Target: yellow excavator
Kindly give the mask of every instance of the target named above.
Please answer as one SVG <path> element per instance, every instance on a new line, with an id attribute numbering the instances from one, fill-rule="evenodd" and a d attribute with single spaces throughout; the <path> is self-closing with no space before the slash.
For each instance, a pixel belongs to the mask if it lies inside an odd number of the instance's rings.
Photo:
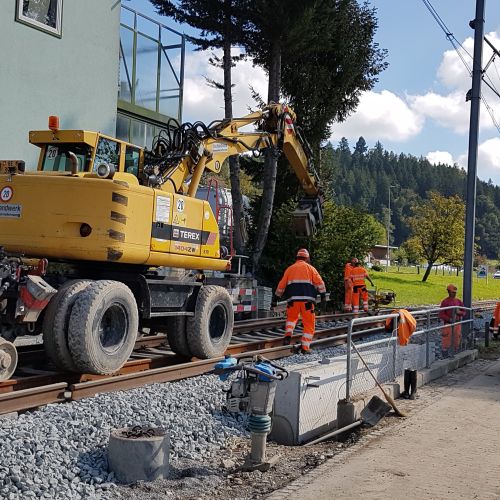
<path id="1" fill-rule="evenodd" d="M 10 378 L 15 368 L 17 357 L 12 341 L 19 335 L 42 333 L 47 356 L 58 368 L 70 371 L 103 374 L 116 372 L 129 358 L 140 330 L 166 331 L 171 349 L 180 356 L 210 358 L 222 355 L 230 341 L 234 319 L 231 298 L 221 279 L 208 276 L 204 271 L 225 271 L 230 269 L 233 252 L 220 244 L 219 213 L 214 214 L 209 201 L 195 198 L 204 171 L 219 173 L 223 163 L 230 155 L 257 154 L 272 146 L 285 154 L 299 181 L 304 194 L 295 213 L 295 229 L 309 236 L 322 221 L 322 196 L 318 178 L 311 162 L 310 150 L 296 123 L 296 116 L 287 105 L 273 104 L 241 118 L 217 121 L 210 124 L 170 123 L 155 139 L 150 151 L 96 132 L 81 130 L 60 130 L 58 117 L 49 117 L 49 130 L 29 132 L 29 142 L 41 148 L 37 171 L 27 171 L 23 161 L 0 160 L 0 380 Z M 255 126 L 252 131 L 239 130 L 250 125 Z"/>

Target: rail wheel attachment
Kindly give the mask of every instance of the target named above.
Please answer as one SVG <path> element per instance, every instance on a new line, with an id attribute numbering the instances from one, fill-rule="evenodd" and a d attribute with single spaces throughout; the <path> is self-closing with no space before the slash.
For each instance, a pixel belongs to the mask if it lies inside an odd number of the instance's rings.
<path id="1" fill-rule="evenodd" d="M 111 374 L 119 370 L 128 359 L 133 349 L 137 338 L 139 318 L 136 301 L 131 291 L 127 286 L 120 282 L 108 280 L 94 281 L 80 295 L 76 300 L 70 315 L 68 334 L 68 343 L 71 354 L 76 367 L 80 372 L 105 375 Z"/>
<path id="2" fill-rule="evenodd" d="M 0 338 L 0 381 L 8 380 L 13 374 L 17 366 L 18 358 L 17 350 L 13 344 L 2 338 Z"/>
<path id="3" fill-rule="evenodd" d="M 234 316 L 231 298 L 226 289 L 219 286 L 209 285 L 201 288 L 197 298 L 194 316 L 188 317 L 187 324 L 187 337 L 190 350 L 193 355 L 203 359 L 207 359 L 222 356 L 230 343 L 234 322 Z"/>

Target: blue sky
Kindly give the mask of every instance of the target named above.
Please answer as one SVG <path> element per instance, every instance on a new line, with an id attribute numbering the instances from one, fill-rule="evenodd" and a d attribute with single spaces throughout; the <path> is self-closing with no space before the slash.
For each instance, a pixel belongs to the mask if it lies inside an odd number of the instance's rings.
<path id="1" fill-rule="evenodd" d="M 464 97 L 471 83 L 467 72 L 450 43 L 421 0 L 371 0 L 371 4 L 378 9 L 379 28 L 376 37 L 379 46 L 388 50 L 388 69 L 381 74 L 375 88 L 363 96 L 357 111 L 343 124 L 334 124 L 331 139 L 334 144 L 344 135 L 352 146 L 362 134 L 370 147 L 379 139 L 386 149 L 427 157 L 432 162 L 457 163 L 463 167 L 467 165 L 469 106 Z M 221 117 L 223 112 L 222 93 L 206 87 L 204 76 L 220 80 L 221 75 L 207 64 L 207 54 L 192 52 L 188 46 L 186 61 L 184 119 L 209 121 Z M 472 54 L 473 31 L 467 24 L 475 15 L 475 0 L 432 0 L 432 5 L 457 39 Z M 500 134 L 483 105 L 481 112 L 481 122 L 478 172 L 481 179 L 491 179 L 500 186 Z M 248 106 L 253 105 L 248 88 L 249 82 L 265 96 L 267 83 L 264 72 L 247 61 L 239 64 L 234 73 L 236 113 L 245 113 Z M 494 45 L 500 49 L 500 11 L 497 0 L 486 0 L 485 32 Z M 148 0 L 130 0 L 122 3 L 173 27 L 171 20 L 157 16 Z M 496 120 L 500 123 L 500 99 L 483 85 L 483 95 L 493 110 Z M 500 90 L 500 59 L 487 70 L 492 81 Z M 488 61 L 491 52 L 484 52 L 483 65 Z M 189 26 L 176 26 L 180 31 L 189 32 Z"/>

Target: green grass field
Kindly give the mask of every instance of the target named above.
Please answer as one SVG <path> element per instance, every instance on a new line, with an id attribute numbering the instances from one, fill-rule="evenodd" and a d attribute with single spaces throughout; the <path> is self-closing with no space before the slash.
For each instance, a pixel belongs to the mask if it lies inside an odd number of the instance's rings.
<path id="1" fill-rule="evenodd" d="M 396 293 L 396 305 L 406 305 L 439 304 L 443 298 L 447 296 L 446 286 L 450 283 L 455 284 L 458 288 L 457 297 L 462 298 L 462 272 L 457 278 L 456 273 L 449 274 L 446 271 L 444 277 L 442 271 L 438 271 L 437 276 L 433 270 L 426 282 L 422 282 L 423 269 L 418 276 L 414 268 L 401 268 L 399 273 L 395 267 L 386 272 L 381 272 L 369 271 L 371 277 L 378 290 L 390 289 Z M 474 275 L 473 282 L 473 300 L 500 300 L 500 279 L 493 280 L 490 275 L 487 282 L 485 279 L 477 279 Z M 371 288 L 368 282 L 366 284 Z"/>

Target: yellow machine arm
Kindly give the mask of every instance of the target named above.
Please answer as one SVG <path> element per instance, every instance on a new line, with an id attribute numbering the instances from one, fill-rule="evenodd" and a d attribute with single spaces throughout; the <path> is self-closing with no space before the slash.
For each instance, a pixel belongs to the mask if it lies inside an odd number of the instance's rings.
<path id="1" fill-rule="evenodd" d="M 216 173 L 220 172 L 223 161 L 230 156 L 248 153 L 260 153 L 263 149 L 273 146 L 285 154 L 306 195 L 300 202 L 295 214 L 295 224 L 298 234 L 311 235 L 322 220 L 322 196 L 318 177 L 312 164 L 312 157 L 310 149 L 295 123 L 297 115 L 288 107 L 281 104 L 271 104 L 260 110 L 242 117 L 214 122 L 207 126 L 200 122 L 181 125 L 162 131 L 153 145 L 153 151 L 146 155 L 144 171 L 149 186 L 173 191 L 193 197 L 196 193 L 203 173 L 208 170 Z M 246 132 L 239 129 L 254 124 L 258 125 L 254 131 Z"/>

